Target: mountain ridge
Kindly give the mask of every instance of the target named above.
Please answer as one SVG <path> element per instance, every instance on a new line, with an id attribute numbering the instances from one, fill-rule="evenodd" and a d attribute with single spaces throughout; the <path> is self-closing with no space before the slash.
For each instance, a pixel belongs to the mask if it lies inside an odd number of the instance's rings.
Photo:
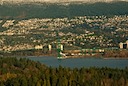
<path id="1" fill-rule="evenodd" d="M 0 15 L 0 19 L 16 18 L 20 18 L 19 17 L 23 19 L 26 18 L 51 18 L 62 17 L 66 17 L 83 16 L 94 16 L 99 15 L 97 16 L 104 15 L 128 15 L 128 9 L 127 11 L 128 6 L 128 2 L 126 2 L 120 1 L 122 2 L 117 2 L 109 3 L 99 2 L 91 4 L 84 3 L 80 4 L 74 3 L 66 5 L 64 4 L 60 4 L 54 3 L 54 4 L 49 3 L 37 4 L 32 3 L 30 4 L 17 4 L 19 5 L 8 4 L 0 5 L 0 9 L 1 11 Z"/>
<path id="2" fill-rule="evenodd" d="M 35 0 L 37 1 L 33 0 L 10 0 L 12 1 L 8 0 L 0 0 L 0 5 L 3 5 L 5 3 L 18 4 L 32 3 L 76 3 L 74 2 L 79 3 L 92 3 L 103 2 L 107 3 L 116 2 L 125 1 L 123 2 L 128 2 L 127 0 Z"/>

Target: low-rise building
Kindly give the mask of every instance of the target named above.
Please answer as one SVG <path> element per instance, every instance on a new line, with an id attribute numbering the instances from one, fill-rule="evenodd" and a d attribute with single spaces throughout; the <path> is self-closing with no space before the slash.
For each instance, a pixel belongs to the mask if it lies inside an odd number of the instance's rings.
<path id="1" fill-rule="evenodd" d="M 41 45 L 37 45 L 36 44 L 35 49 L 43 49 L 43 46 Z"/>

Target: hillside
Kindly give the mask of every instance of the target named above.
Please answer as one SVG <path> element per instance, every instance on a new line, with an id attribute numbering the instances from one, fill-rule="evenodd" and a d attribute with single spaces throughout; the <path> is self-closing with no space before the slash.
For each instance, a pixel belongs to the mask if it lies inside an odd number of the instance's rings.
<path id="1" fill-rule="evenodd" d="M 74 3 L 66 4 L 59 4 L 51 3 L 53 4 L 47 3 L 29 4 L 18 4 L 12 5 L 14 4 L 5 3 L 4 5 L 0 5 L 0 19 L 20 19 L 37 18 L 50 18 L 63 17 L 67 17 L 82 16 L 87 15 L 91 16 L 100 15 L 108 15 L 106 16 L 115 15 L 126 15 L 124 14 L 128 15 L 128 9 L 127 11 L 128 6 L 128 2 L 117 2 L 105 3 L 97 2 L 99 3 L 87 4 L 89 3 L 78 4 Z"/>

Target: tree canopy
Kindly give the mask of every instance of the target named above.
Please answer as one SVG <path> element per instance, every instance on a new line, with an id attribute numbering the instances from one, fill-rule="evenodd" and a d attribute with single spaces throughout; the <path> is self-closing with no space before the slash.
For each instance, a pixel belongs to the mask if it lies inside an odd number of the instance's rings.
<path id="1" fill-rule="evenodd" d="M 29 60 L 25 58 L 11 58 L 1 57 L 0 60 L 0 86 L 112 86 L 110 85 L 117 86 L 127 86 L 128 84 L 128 68 L 123 69 L 119 69 L 103 68 L 97 68 L 93 67 L 89 68 L 79 68 L 81 69 L 76 68 L 72 69 L 68 68 L 65 68 L 60 66 L 57 68 L 48 67 L 38 62 L 36 62 Z"/>

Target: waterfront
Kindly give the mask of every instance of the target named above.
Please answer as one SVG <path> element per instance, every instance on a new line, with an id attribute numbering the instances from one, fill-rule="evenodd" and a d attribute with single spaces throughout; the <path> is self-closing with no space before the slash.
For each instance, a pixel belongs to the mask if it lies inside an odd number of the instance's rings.
<path id="1" fill-rule="evenodd" d="M 128 67 L 128 59 L 109 59 L 95 58 L 71 58 L 60 60 L 56 59 L 58 58 L 45 56 L 41 57 L 42 56 L 38 57 L 34 56 L 30 56 L 25 58 L 29 58 L 29 59 L 34 61 L 38 61 L 48 66 L 55 67 L 59 67 L 60 65 L 64 67 L 77 68 L 88 67 L 86 68 L 93 67 L 102 67 L 117 68 L 121 69 L 127 67 Z"/>

